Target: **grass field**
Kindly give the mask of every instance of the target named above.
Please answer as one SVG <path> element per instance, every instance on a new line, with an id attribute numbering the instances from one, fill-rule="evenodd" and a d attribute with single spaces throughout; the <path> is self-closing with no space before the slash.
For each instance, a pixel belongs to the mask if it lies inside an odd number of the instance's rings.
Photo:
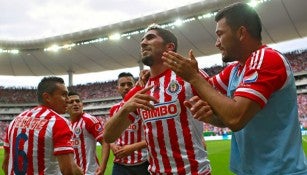
<path id="1" fill-rule="evenodd" d="M 232 175 L 234 174 L 229 171 L 229 161 L 230 141 L 228 140 L 221 140 L 217 141 L 207 141 L 207 147 L 209 155 L 209 160 L 210 158 L 212 169 L 212 174 L 217 175 Z M 105 175 L 110 175 L 112 170 L 112 164 L 113 156 L 111 153 L 109 160 L 106 172 Z M 306 156 L 307 154 L 307 136 L 303 136 L 303 145 Z M 0 149 L 0 163 L 2 166 L 3 156 L 3 149 Z M 98 156 L 101 157 L 100 155 L 101 151 L 101 147 L 97 147 Z M 2 170 L 1 171 L 0 175 L 4 174 Z"/>

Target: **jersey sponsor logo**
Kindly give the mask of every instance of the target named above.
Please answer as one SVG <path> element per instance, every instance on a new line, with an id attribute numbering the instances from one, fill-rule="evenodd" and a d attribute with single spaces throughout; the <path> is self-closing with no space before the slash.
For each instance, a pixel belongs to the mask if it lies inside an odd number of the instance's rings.
<path id="1" fill-rule="evenodd" d="M 99 132 L 101 132 L 103 129 L 101 124 L 100 123 L 96 123 L 95 126 L 95 130 Z"/>
<path id="2" fill-rule="evenodd" d="M 15 123 L 14 127 L 21 128 L 29 129 L 34 130 L 41 130 L 46 123 L 48 123 L 48 121 L 49 120 L 40 118 L 24 117 L 18 117 L 15 119 Z"/>
<path id="3" fill-rule="evenodd" d="M 141 117 L 142 117 L 144 122 L 150 122 L 158 120 L 163 120 L 173 118 L 180 115 L 181 110 L 180 105 L 177 99 L 176 101 L 172 101 L 165 103 L 154 104 L 155 108 L 151 110 L 140 110 Z"/>
<path id="4" fill-rule="evenodd" d="M 78 138 L 73 138 L 72 140 L 71 138 L 71 143 L 73 148 L 76 148 L 80 146 L 81 144 L 81 140 Z"/>
<path id="5" fill-rule="evenodd" d="M 250 83 L 255 82 L 258 78 L 258 74 L 256 70 L 254 73 L 250 75 L 243 78 L 243 83 Z"/>
<path id="6" fill-rule="evenodd" d="M 171 80 L 169 84 L 168 85 L 167 89 L 166 90 L 167 94 L 172 95 L 177 94 L 175 95 L 179 94 L 180 90 L 181 92 L 182 87 L 178 82 L 177 80 Z"/>

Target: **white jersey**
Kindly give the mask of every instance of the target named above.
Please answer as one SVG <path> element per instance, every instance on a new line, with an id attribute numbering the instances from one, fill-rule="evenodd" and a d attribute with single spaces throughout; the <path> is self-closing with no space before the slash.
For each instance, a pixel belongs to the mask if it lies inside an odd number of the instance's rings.
<path id="1" fill-rule="evenodd" d="M 96 145 L 97 141 L 101 142 L 102 138 L 103 130 L 102 126 L 100 122 L 97 118 L 86 113 L 83 113 L 80 119 L 74 122 L 71 123 L 73 132 L 72 142 L 75 153 L 75 160 L 78 165 L 82 168 L 85 174 L 95 174 L 95 172 L 98 167 L 99 166 L 98 161 L 96 154 Z"/>

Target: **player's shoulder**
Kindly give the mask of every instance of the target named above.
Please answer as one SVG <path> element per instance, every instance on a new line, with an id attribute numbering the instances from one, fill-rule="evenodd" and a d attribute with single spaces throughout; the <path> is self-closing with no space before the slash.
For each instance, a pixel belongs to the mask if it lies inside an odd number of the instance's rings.
<path id="1" fill-rule="evenodd" d="M 283 65 L 284 65 L 284 57 L 281 53 L 274 49 L 265 45 L 262 46 L 257 50 L 253 52 L 249 58 L 246 63 L 247 67 L 251 69 L 270 69 L 273 67 L 279 67 Z"/>
<path id="2" fill-rule="evenodd" d="M 83 113 L 82 115 L 82 119 L 86 122 L 98 123 L 99 121 L 97 118 L 97 117 L 90 115 L 92 114 L 87 113 Z"/>
<path id="3" fill-rule="evenodd" d="M 272 48 L 265 45 L 258 50 L 253 53 L 252 56 L 254 59 L 254 61 L 259 60 L 263 60 L 267 64 L 273 64 L 282 60 L 283 56 L 280 52 Z"/>
<path id="4" fill-rule="evenodd" d="M 240 65 L 238 61 L 236 61 L 228 63 L 225 67 L 220 73 L 220 74 L 217 75 L 224 76 L 224 75 L 228 76 L 232 70 L 236 67 Z"/>

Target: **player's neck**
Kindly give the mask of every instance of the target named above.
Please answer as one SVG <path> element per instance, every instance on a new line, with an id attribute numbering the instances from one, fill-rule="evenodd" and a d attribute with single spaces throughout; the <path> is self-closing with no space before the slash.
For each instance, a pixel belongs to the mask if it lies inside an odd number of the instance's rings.
<path id="1" fill-rule="evenodd" d="M 81 116 L 81 114 L 77 115 L 73 115 L 70 117 L 71 121 L 71 122 L 75 122 L 79 120 Z"/>
<path id="2" fill-rule="evenodd" d="M 162 64 L 157 64 L 150 67 L 150 75 L 151 77 L 155 77 L 166 71 L 168 69 L 170 69 Z"/>

